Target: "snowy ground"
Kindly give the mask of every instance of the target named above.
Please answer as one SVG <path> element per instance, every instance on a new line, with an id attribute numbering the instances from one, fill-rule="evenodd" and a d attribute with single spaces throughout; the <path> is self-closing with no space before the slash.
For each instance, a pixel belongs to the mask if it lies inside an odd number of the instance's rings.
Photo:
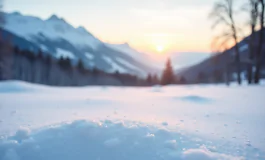
<path id="1" fill-rule="evenodd" d="M 264 93 L 265 85 L 257 86 L 247 86 L 239 87 L 235 85 L 228 88 L 224 85 L 178 86 L 138 88 L 120 87 L 90 87 L 70 88 L 50 87 L 14 81 L 0 83 L 0 136 L 0 160 L 163 160 L 229 160 L 227 159 L 265 160 L 265 106 Z"/>

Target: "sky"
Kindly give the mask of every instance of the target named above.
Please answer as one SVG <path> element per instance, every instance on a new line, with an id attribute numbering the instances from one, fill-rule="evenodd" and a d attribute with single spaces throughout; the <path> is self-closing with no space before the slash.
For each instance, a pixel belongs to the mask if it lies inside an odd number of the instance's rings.
<path id="1" fill-rule="evenodd" d="M 129 0 L 4 0 L 4 10 L 8 12 L 18 11 L 24 14 L 37 16 L 41 18 L 46 19 L 53 14 L 63 18 L 68 22 L 75 26 L 84 26 L 87 30 L 100 39 L 105 42 L 114 43 L 124 43 L 126 42 L 136 49 L 148 53 L 154 53 L 189 52 L 210 52 L 210 45 L 212 37 L 211 22 L 208 17 L 215 0 Z"/>

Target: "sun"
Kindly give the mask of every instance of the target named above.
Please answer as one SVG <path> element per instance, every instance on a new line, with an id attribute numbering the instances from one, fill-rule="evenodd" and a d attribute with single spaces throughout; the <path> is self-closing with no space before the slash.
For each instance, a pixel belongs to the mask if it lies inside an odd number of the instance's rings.
<path id="1" fill-rule="evenodd" d="M 156 49 L 158 52 L 163 52 L 164 50 L 164 46 L 160 45 L 158 45 L 157 44 Z"/>

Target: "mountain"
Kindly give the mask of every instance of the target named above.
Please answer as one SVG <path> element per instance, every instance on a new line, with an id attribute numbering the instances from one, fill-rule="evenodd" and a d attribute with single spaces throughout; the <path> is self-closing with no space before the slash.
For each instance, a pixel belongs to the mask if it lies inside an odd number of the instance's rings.
<path id="1" fill-rule="evenodd" d="M 171 56 L 171 60 L 174 64 L 174 67 L 176 71 L 181 70 L 184 68 L 182 67 L 187 67 L 198 63 L 210 57 L 210 54 L 205 52 L 173 52 L 175 53 L 171 53 L 170 58 Z"/>
<path id="2" fill-rule="evenodd" d="M 189 66 L 182 69 L 177 72 L 176 72 L 178 76 L 182 76 L 183 77 L 191 83 L 193 83 L 197 82 L 199 75 L 203 75 L 209 78 L 208 79 L 207 81 L 211 81 L 211 79 L 216 75 L 214 74 L 219 73 L 223 75 L 223 78 L 226 73 L 227 68 L 229 68 L 231 76 L 231 78 L 233 78 L 236 71 L 233 63 L 234 61 L 234 55 L 235 55 L 234 51 L 235 47 L 234 46 L 229 49 L 225 51 L 222 53 L 214 54 L 210 57 L 194 65 Z M 241 62 L 241 69 L 243 74 L 246 74 L 247 70 L 247 66 L 249 62 L 248 57 L 249 52 L 248 43 L 250 37 L 249 36 L 245 38 L 237 45 L 239 45 L 239 49 Z M 265 64 L 265 53 L 264 51 L 262 57 L 263 63 L 261 64 Z M 265 51 L 265 39 L 263 42 L 263 50 Z M 254 44 L 258 45 L 258 39 L 256 39 Z M 263 74 L 265 73 L 264 69 L 265 65 L 263 65 Z M 258 35 L 258 32 L 254 33 Z M 257 45 L 253 47 L 257 48 Z M 259 36 L 255 36 L 256 38 Z"/>
<path id="3" fill-rule="evenodd" d="M 153 63 L 149 61 L 148 56 L 133 49 L 128 45 L 118 45 L 108 44 L 101 41 L 83 27 L 82 26 L 75 28 L 65 20 L 55 15 L 53 15 L 49 18 L 45 20 L 32 16 L 27 16 L 17 12 L 13 13 L 5 13 L 5 21 L 4 30 L 5 30 L 15 35 L 21 39 L 25 39 L 27 42 L 31 42 L 33 46 L 37 47 L 56 58 L 67 57 L 71 59 L 73 63 L 77 63 L 78 60 L 82 60 L 86 68 L 97 68 L 109 72 L 114 72 L 118 71 L 121 73 L 128 73 L 140 76 L 146 76 L 147 73 L 152 73 L 156 71 L 154 67 L 147 65 Z M 15 39 L 14 44 L 23 47 Z M 143 57 L 147 57 L 143 62 Z"/>

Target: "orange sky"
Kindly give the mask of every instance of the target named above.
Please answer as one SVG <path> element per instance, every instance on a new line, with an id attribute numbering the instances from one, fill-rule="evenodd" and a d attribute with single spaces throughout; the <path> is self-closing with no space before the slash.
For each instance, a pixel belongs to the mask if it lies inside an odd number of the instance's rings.
<path id="1" fill-rule="evenodd" d="M 83 26 L 94 35 L 103 41 L 113 43 L 128 43 L 133 47 L 140 51 L 151 53 L 158 53 L 157 48 L 164 48 L 165 50 L 160 53 L 189 51 L 202 52 L 210 52 L 210 43 L 212 35 L 210 30 L 211 24 L 208 15 L 215 0 L 188 0 L 184 1 L 180 0 L 144 0 L 128 0 L 124 1 L 116 0 L 96 0 L 78 0 L 74 1 L 70 0 L 46 0 L 45 3 L 41 0 L 10 0 L 5 2 L 5 11 L 21 11 L 22 13 L 34 15 L 43 18 L 48 18 L 51 14 L 55 14 L 65 19 L 76 27 L 81 25 Z"/>

